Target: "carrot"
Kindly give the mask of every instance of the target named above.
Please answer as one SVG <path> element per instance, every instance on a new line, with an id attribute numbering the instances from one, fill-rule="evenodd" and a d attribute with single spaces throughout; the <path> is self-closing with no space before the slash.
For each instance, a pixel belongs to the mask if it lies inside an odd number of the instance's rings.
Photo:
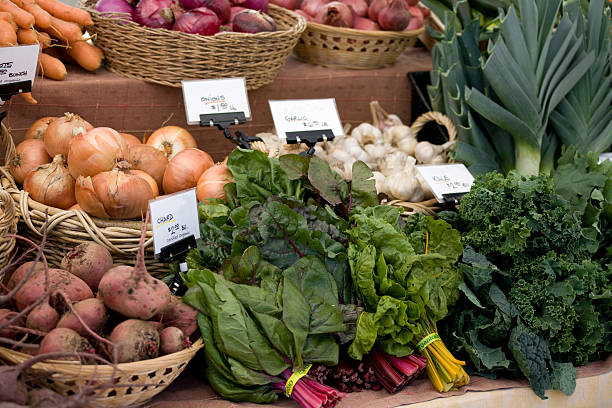
<path id="1" fill-rule="evenodd" d="M 90 15 L 87 11 L 66 5 L 56 0 L 35 0 L 41 8 L 57 18 L 67 21 L 76 23 L 82 26 L 94 25 Z"/>
<path id="2" fill-rule="evenodd" d="M 73 22 L 68 22 L 52 16 L 51 19 L 52 23 L 50 27 L 44 30 L 54 37 L 63 41 L 70 43 L 82 40 L 82 33 L 81 29 L 79 25 Z"/>
<path id="3" fill-rule="evenodd" d="M 9 0 L 16 5 L 22 8 L 26 11 L 30 13 L 34 17 L 36 26 L 40 28 L 48 28 L 51 24 L 51 15 L 40 7 L 34 0 Z"/>
<path id="4" fill-rule="evenodd" d="M 19 27 L 24 28 L 31 28 L 35 23 L 35 19 L 31 14 L 12 3 L 10 0 L 0 0 L 0 11 L 7 12 L 11 14 L 15 22 Z"/>
<path id="5" fill-rule="evenodd" d="M 37 100 L 33 98 L 31 92 L 26 92 L 28 93 L 23 93 L 21 94 L 25 101 L 31 104 L 37 104 Z"/>
<path id="6" fill-rule="evenodd" d="M 45 53 L 41 53 L 39 57 L 40 70 L 40 74 L 48 78 L 56 80 L 62 80 L 66 78 L 67 73 L 65 65 L 60 60 Z"/>
<path id="7" fill-rule="evenodd" d="M 40 44 L 42 49 L 50 46 L 51 42 L 51 37 L 47 33 L 39 32 L 34 29 L 27 29 L 19 28 L 17 32 L 17 39 L 20 44 Z"/>
<path id="8" fill-rule="evenodd" d="M 4 47 L 7 46 L 13 46 L 17 45 L 17 37 L 15 31 L 9 22 L 4 20 L 0 20 L 0 46 Z"/>
<path id="9" fill-rule="evenodd" d="M 4 11 L 0 12 L 0 19 L 9 22 L 14 29 L 14 31 L 17 31 L 18 27 L 13 18 L 11 14 L 7 12 L 2 12 Z"/>
<path id="10" fill-rule="evenodd" d="M 96 71 L 101 66 L 103 55 L 100 49 L 84 41 L 73 42 L 67 49 L 67 52 L 80 66 L 89 71 Z"/>

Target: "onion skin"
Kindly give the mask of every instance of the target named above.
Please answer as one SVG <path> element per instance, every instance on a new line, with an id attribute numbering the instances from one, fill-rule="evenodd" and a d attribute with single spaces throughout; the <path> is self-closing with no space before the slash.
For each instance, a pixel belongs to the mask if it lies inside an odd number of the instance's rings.
<path id="1" fill-rule="evenodd" d="M 235 16 L 232 22 L 233 31 L 238 32 L 255 34 L 261 32 L 273 32 L 277 30 L 276 24 L 272 18 L 263 12 L 254 10 L 247 10 L 239 13 Z"/>
<path id="2" fill-rule="evenodd" d="M 381 29 L 379 25 L 375 22 L 367 18 L 356 16 L 354 16 L 353 21 L 354 25 L 353 28 L 361 30 L 372 31 L 380 31 Z"/>
<path id="3" fill-rule="evenodd" d="M 125 133 L 120 133 L 120 134 L 123 138 L 128 148 L 129 147 L 135 145 L 142 145 L 142 142 L 135 136 L 131 134 Z"/>
<path id="4" fill-rule="evenodd" d="M 302 10 L 294 10 L 294 14 L 295 13 L 307 20 L 307 21 L 314 22 L 314 18 Z"/>
<path id="5" fill-rule="evenodd" d="M 210 36 L 215 34 L 218 32 L 221 25 L 221 21 L 213 11 L 205 7 L 200 7 L 188 11 L 179 18 L 172 27 L 173 30 L 192 34 L 196 34 L 204 36 Z"/>
<path id="6" fill-rule="evenodd" d="M 35 121 L 27 130 L 24 136 L 24 140 L 33 139 L 37 139 L 44 140 L 44 136 L 49 124 L 54 120 L 59 117 L 46 116 L 48 117 L 43 117 Z"/>
<path id="7" fill-rule="evenodd" d="M 232 23 L 235 16 L 242 11 L 248 10 L 247 8 L 236 6 L 237 7 L 232 7 L 230 13 L 230 23 Z"/>
<path id="8" fill-rule="evenodd" d="M 77 135 L 85 133 L 94 128 L 91 124 L 80 117 L 79 115 L 71 113 L 65 113 L 65 115 L 52 121 L 48 126 L 44 136 L 44 142 L 48 153 L 50 157 L 54 157 L 59 154 L 66 156 L 68 155 L 70 141 Z"/>
<path id="9" fill-rule="evenodd" d="M 268 13 L 268 8 L 269 0 L 233 0 L 233 5 L 243 7 L 245 8 L 265 12 L 263 13 Z"/>
<path id="10" fill-rule="evenodd" d="M 100 173 L 92 177 L 79 177 L 76 183 L 76 198 L 80 207 L 89 214 L 100 218 L 129 219 L 141 217 L 146 213 L 149 199 L 154 198 L 151 186 L 144 178 L 138 176 L 129 170 L 130 165 L 126 162 L 119 162 L 112 171 Z"/>
<path id="11" fill-rule="evenodd" d="M 309 15 L 315 17 L 317 14 L 323 6 L 331 2 L 331 0 L 303 0 L 301 6 L 299 7 Z"/>
<path id="12" fill-rule="evenodd" d="M 23 189 L 28 192 L 32 199 L 48 206 L 63 209 L 67 209 L 75 204 L 75 183 L 74 179 L 69 173 L 62 155 L 56 155 L 51 163 L 42 165 L 38 167 L 29 174 L 24 181 L 23 185 Z"/>
<path id="13" fill-rule="evenodd" d="M 93 176 L 99 173 L 112 170 L 116 163 L 127 155 L 127 147 L 124 138 L 117 132 L 111 128 L 103 127 L 99 127 L 91 130 L 85 134 L 78 135 L 71 141 L 68 154 L 68 167 L 71 175 L 76 179 L 80 176 Z"/>
<path id="14" fill-rule="evenodd" d="M 208 199 L 218 199 L 225 200 L 226 196 L 225 192 L 223 188 L 226 184 L 234 181 L 232 173 L 230 171 L 224 163 L 220 163 L 204 171 L 198 180 L 196 192 L 198 202 Z"/>
<path id="15" fill-rule="evenodd" d="M 353 13 L 350 7 L 345 4 L 338 1 L 333 1 L 323 6 L 318 12 L 315 17 L 315 22 L 332 26 L 348 28 L 353 28 Z"/>
<path id="16" fill-rule="evenodd" d="M 168 160 L 170 160 L 179 152 L 188 148 L 197 148 L 197 144 L 194 138 L 187 130 L 177 126 L 165 126 L 153 132 L 147 140 L 146 144 L 151 145 L 163 152 Z"/>
<path id="17" fill-rule="evenodd" d="M 390 4 L 379 11 L 377 15 L 377 22 L 383 30 L 398 31 L 402 31 L 407 27 L 412 16 L 408 8 L 408 6 L 405 0 L 391 0 Z"/>
<path id="18" fill-rule="evenodd" d="M 50 163 L 52 160 L 47 152 L 43 141 L 39 139 L 27 139 L 20 143 L 16 148 L 13 156 L 10 160 L 9 171 L 17 183 L 21 185 L 30 172 L 39 166 L 45 164 Z"/>
<path id="19" fill-rule="evenodd" d="M 172 8 L 173 4 L 173 0 L 140 0 L 134 10 L 134 20 L 140 25 L 152 28 L 163 28 L 170 29 L 174 23 L 175 17 Z"/>
<path id="20" fill-rule="evenodd" d="M 337 0 L 351 7 L 355 14 L 360 17 L 366 17 L 368 13 L 368 3 L 364 0 Z"/>
<path id="21" fill-rule="evenodd" d="M 180 3 L 186 10 L 190 10 L 199 8 L 204 7 L 213 11 L 220 20 L 224 23 L 230 21 L 230 16 L 231 4 L 229 0 L 180 0 Z M 178 17 L 175 19 L 178 20 Z"/>
<path id="22" fill-rule="evenodd" d="M 169 194 L 191 188 L 196 187 L 200 177 L 206 170 L 215 164 L 209 154 L 198 149 L 192 148 L 181 151 L 169 162 L 163 177 L 163 189 L 165 194 Z"/>
<path id="23" fill-rule="evenodd" d="M 283 7 L 289 10 L 295 10 L 296 8 L 296 1 L 294 0 L 270 0 L 270 3 Z"/>
<path id="24" fill-rule="evenodd" d="M 124 0 L 99 0 L 95 6 L 95 10 L 103 14 L 108 13 L 124 13 L 129 15 L 128 20 L 133 21 L 134 19 L 134 9 L 129 3 Z M 125 16 L 121 18 L 126 18 Z"/>
<path id="25" fill-rule="evenodd" d="M 141 144 L 128 147 L 128 152 L 127 159 L 135 170 L 142 170 L 151 176 L 155 181 L 157 183 L 158 191 L 162 191 L 162 186 L 163 176 L 167 166 L 168 162 L 163 152 L 150 145 L 145 145 Z"/>
<path id="26" fill-rule="evenodd" d="M 135 175 L 144 179 L 148 183 L 151 188 L 154 197 L 160 196 L 159 195 L 159 191 L 158 186 L 155 180 L 149 174 L 144 171 L 138 170 L 131 170 L 131 173 Z"/>
<path id="27" fill-rule="evenodd" d="M 390 4 L 390 0 L 372 0 L 369 6 L 368 11 L 368 16 L 371 20 L 376 21 L 377 21 L 378 15 L 379 12 Z"/>

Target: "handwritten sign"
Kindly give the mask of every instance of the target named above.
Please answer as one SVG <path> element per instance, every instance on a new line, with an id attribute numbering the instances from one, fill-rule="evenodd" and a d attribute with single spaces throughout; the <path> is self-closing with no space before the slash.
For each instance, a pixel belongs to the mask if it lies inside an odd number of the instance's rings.
<path id="1" fill-rule="evenodd" d="M 5 84 L 23 81 L 31 81 L 33 83 L 36 76 L 36 72 L 39 50 L 39 45 L 30 45 L 10 47 L 0 47 L 0 85 Z"/>
<path id="2" fill-rule="evenodd" d="M 233 112 L 243 112 L 248 120 L 251 116 L 246 86 L 245 78 L 228 78 L 226 79 L 194 80 L 186 81 L 181 81 L 187 120 L 188 125 L 200 125 L 200 114 L 230 113 Z"/>
<path id="3" fill-rule="evenodd" d="M 431 189 L 436 199 L 440 202 L 452 201 L 457 197 L 470 191 L 474 178 L 468 170 L 463 164 L 447 164 L 443 165 L 428 165 L 416 166 L 417 170 L 425 180 Z"/>
<path id="4" fill-rule="evenodd" d="M 162 248 L 180 240 L 190 235 L 194 235 L 197 240 L 200 236 L 197 206 L 196 189 L 191 189 L 160 197 L 149 202 L 153 232 L 154 248 L 155 255 L 159 254 Z"/>
<path id="5" fill-rule="evenodd" d="M 599 164 L 600 164 L 606 160 L 608 160 L 612 161 L 612 152 L 607 152 L 609 153 L 603 153 L 599 155 Z"/>
<path id="6" fill-rule="evenodd" d="M 286 139 L 286 132 L 295 132 L 331 129 L 335 137 L 343 135 L 343 131 L 336 104 L 334 98 L 328 99 L 281 100 L 270 100 L 269 103 L 277 134 L 280 139 Z"/>

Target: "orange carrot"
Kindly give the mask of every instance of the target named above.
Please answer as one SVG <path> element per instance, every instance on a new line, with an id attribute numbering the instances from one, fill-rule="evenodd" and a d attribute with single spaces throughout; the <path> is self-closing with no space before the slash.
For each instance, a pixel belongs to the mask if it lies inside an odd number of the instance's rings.
<path id="1" fill-rule="evenodd" d="M 33 29 L 27 29 L 19 28 L 17 32 L 17 39 L 20 44 L 40 44 L 42 49 L 50 46 L 51 42 L 51 38 L 47 33 L 39 32 Z"/>
<path id="2" fill-rule="evenodd" d="M 31 104 L 37 104 L 37 100 L 33 98 L 33 97 L 30 91 L 26 93 L 21 93 L 25 101 Z"/>
<path id="3" fill-rule="evenodd" d="M 69 48 L 67 48 L 67 52 L 80 66 L 89 71 L 96 71 L 102 64 L 103 53 L 100 49 L 84 41 L 79 41 L 70 44 Z"/>
<path id="4" fill-rule="evenodd" d="M 17 37 L 15 32 L 13 28 L 10 23 L 4 20 L 0 20 L 0 46 L 4 47 L 7 46 L 17 46 Z"/>
<path id="5" fill-rule="evenodd" d="M 87 11 L 66 5 L 56 0 L 35 0 L 41 8 L 57 18 L 67 21 L 76 23 L 82 26 L 94 25 L 90 15 Z"/>
<path id="6" fill-rule="evenodd" d="M 11 25 L 14 29 L 14 31 L 17 31 L 18 27 L 13 18 L 11 14 L 7 12 L 0 12 L 0 19 L 4 20 L 10 23 Z"/>
<path id="7" fill-rule="evenodd" d="M 35 23 L 35 19 L 31 14 L 12 3 L 10 0 L 0 0 L 0 11 L 4 11 L 11 14 L 15 22 L 19 27 L 24 28 L 31 28 Z"/>
<path id="8" fill-rule="evenodd" d="M 26 11 L 30 13 L 34 17 L 36 26 L 40 28 L 48 28 L 51 24 L 51 15 L 40 7 L 34 0 L 9 0 Z"/>
<path id="9" fill-rule="evenodd" d="M 70 43 L 82 40 L 82 33 L 81 28 L 78 24 L 71 22 L 65 21 L 52 16 L 51 19 L 52 23 L 50 27 L 44 30 L 54 37 L 63 41 Z"/>
<path id="10" fill-rule="evenodd" d="M 40 74 L 48 78 L 56 80 L 62 80 L 66 78 L 67 73 L 65 65 L 60 60 L 45 53 L 41 53 L 39 57 Z"/>

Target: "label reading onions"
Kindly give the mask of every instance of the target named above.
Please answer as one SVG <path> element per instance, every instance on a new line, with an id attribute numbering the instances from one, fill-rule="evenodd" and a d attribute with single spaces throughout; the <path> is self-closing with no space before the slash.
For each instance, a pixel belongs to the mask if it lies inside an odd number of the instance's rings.
<path id="1" fill-rule="evenodd" d="M 181 81 L 187 120 L 187 124 L 192 125 L 200 125 L 200 114 L 209 114 L 239 112 L 243 112 L 246 118 L 250 119 L 251 115 L 245 80 L 244 78 L 227 78 L 220 79 Z"/>
<path id="2" fill-rule="evenodd" d="M 151 213 L 154 247 L 154 252 L 156 256 L 160 254 L 162 248 L 189 236 L 193 234 L 196 239 L 200 238 L 198 214 L 197 207 L 196 190 L 193 188 L 184 191 L 164 196 L 149 202 L 149 208 Z"/>

